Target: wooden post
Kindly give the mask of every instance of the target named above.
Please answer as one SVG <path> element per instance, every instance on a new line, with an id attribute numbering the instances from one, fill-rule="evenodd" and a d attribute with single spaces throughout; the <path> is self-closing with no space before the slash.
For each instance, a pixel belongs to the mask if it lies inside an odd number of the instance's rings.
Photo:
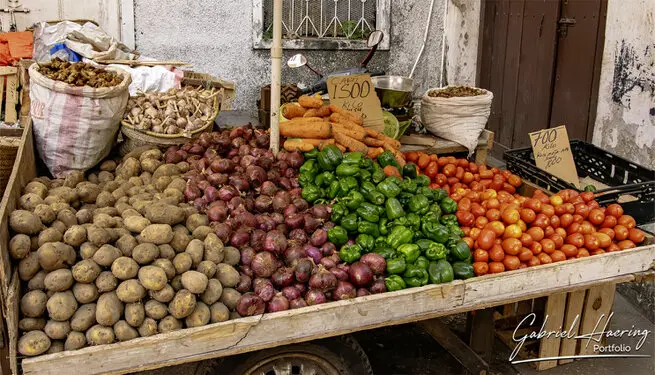
<path id="1" fill-rule="evenodd" d="M 281 70 L 282 48 L 282 0 L 274 0 L 273 31 L 273 43 L 271 48 L 272 68 L 271 96 L 270 113 L 270 146 L 273 153 L 277 155 L 280 146 L 279 123 L 280 93 L 281 89 Z"/>

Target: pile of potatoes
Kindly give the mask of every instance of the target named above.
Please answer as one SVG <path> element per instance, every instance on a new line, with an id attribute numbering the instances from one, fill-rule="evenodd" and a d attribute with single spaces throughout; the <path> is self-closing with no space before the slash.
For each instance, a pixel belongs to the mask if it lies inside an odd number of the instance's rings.
<path id="1" fill-rule="evenodd" d="M 105 344 L 224 321 L 239 316 L 234 310 L 240 293 L 233 288 L 239 283 L 239 273 L 234 267 L 240 261 L 240 252 L 235 248 L 225 246 L 209 226 L 207 217 L 185 202 L 183 193 L 187 182 L 180 176 L 188 169 L 188 163 L 164 164 L 161 151 L 154 149 L 128 154 L 119 165 L 113 160 L 104 161 L 97 171 L 85 177 L 83 173 L 73 173 L 62 179 L 36 178 L 25 186 L 18 208 L 9 215 L 12 236 L 9 246 L 11 256 L 18 261 L 19 276 L 23 283 L 18 351 L 25 356 L 79 349 L 86 346 Z"/>

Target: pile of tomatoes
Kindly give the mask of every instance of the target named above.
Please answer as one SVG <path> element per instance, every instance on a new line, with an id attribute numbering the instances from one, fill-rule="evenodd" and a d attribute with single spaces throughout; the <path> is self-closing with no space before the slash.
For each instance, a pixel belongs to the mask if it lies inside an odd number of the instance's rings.
<path id="1" fill-rule="evenodd" d="M 549 197 L 542 190 L 536 190 L 531 198 L 511 194 L 507 192 L 488 189 L 481 193 L 470 190 L 458 199 L 458 210 L 456 215 L 466 235 L 464 239 L 473 251 L 473 265 L 476 275 L 500 272 L 622 250 L 632 248 L 644 241 L 645 233 L 636 227 L 636 223 L 633 217 L 624 214 L 622 207 L 616 203 L 603 208 L 594 200 L 594 192 L 579 193 L 573 190 L 563 190 Z"/>
<path id="2" fill-rule="evenodd" d="M 509 193 L 514 194 L 516 190 L 522 183 L 522 179 L 516 175 L 507 170 L 501 170 L 497 168 L 489 168 L 484 165 L 480 165 L 462 158 L 458 159 L 452 156 L 445 156 L 429 155 L 421 151 L 417 152 L 412 151 L 405 154 L 407 161 L 416 164 L 420 173 L 429 177 L 432 181 L 431 188 L 441 188 L 446 190 L 451 196 L 454 194 L 461 195 L 463 190 L 470 190 L 478 192 L 482 192 L 488 189 L 492 189 L 498 191 L 505 191 Z"/>

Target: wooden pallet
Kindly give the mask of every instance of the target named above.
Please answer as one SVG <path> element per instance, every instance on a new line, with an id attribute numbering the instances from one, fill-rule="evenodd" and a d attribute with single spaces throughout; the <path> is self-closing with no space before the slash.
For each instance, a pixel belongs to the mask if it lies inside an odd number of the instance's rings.
<path id="1" fill-rule="evenodd" d="M 415 151 L 422 151 L 431 154 L 447 154 L 469 152 L 466 148 L 458 143 L 434 136 L 430 135 L 408 135 L 400 138 L 402 152 Z M 475 150 L 475 162 L 479 164 L 486 164 L 487 156 L 493 146 L 494 132 L 484 129 L 480 135 L 477 146 Z"/>
<path id="2" fill-rule="evenodd" d="M 19 102 L 19 69 L 16 67 L 5 66 L 0 68 L 0 104 L 3 115 L 1 120 L 8 124 L 13 124 L 17 122 L 18 118 L 17 105 Z"/>

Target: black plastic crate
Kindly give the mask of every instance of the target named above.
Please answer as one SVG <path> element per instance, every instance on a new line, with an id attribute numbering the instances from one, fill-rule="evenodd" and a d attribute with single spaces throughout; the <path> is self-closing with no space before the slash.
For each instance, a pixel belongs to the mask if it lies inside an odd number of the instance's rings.
<path id="1" fill-rule="evenodd" d="M 622 195 L 630 195 L 636 197 L 635 201 L 622 203 L 625 213 L 634 217 L 639 225 L 655 221 L 655 171 L 629 161 L 586 142 L 578 140 L 570 141 L 571 149 L 578 173 L 581 178 L 589 177 L 611 187 L 600 191 L 596 199 L 600 204 L 605 205 L 616 202 Z M 506 151 L 503 155 L 508 169 L 513 173 L 538 185 L 543 188 L 554 192 L 565 189 L 572 189 L 579 190 L 573 185 L 549 173 L 537 168 L 531 147 Z"/>

